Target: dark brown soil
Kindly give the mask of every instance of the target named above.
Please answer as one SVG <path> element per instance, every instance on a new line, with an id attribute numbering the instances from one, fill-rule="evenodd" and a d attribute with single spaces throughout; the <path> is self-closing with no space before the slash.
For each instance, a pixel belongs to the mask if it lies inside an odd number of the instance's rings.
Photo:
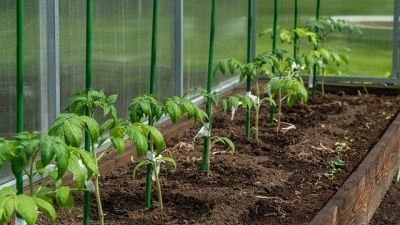
<path id="1" fill-rule="evenodd" d="M 311 100 L 307 106 L 297 106 L 291 109 L 284 108 L 283 122 L 295 125 L 296 129 L 277 134 L 275 127 L 267 122 L 267 109 L 263 108 L 260 129 L 260 142 L 244 138 L 244 110 L 239 111 L 234 120 L 230 121 L 230 115 L 215 113 L 213 135 L 227 136 L 236 142 L 237 153 L 232 155 L 224 150 L 223 146 L 217 146 L 212 150 L 211 161 L 211 173 L 207 176 L 201 174 L 199 170 L 202 146 L 200 140 L 192 141 L 199 128 L 186 130 L 179 136 L 168 140 L 169 151 L 166 155 L 171 154 L 177 160 L 178 166 L 177 171 L 173 172 L 166 167 L 162 167 L 161 174 L 165 211 L 161 212 L 156 205 L 150 210 L 144 210 L 144 177 L 142 172 L 136 180 L 132 179 L 132 164 L 102 176 L 102 194 L 106 217 L 106 224 L 140 224 L 144 225 L 169 224 L 211 224 L 215 225 L 232 224 L 307 224 L 325 204 L 362 160 L 366 154 L 377 142 L 400 107 L 400 97 L 378 96 L 373 95 L 353 96 L 342 94 L 331 94 Z M 81 201 L 78 197 L 77 207 L 70 212 L 61 212 L 57 224 L 66 224 L 70 225 L 81 224 Z M 323 176 L 328 170 L 329 162 L 339 157 L 346 162 L 345 167 L 332 181 Z M 339 155 L 337 146 L 348 147 L 347 151 Z M 96 205 L 93 199 L 92 213 L 96 221 Z"/>
<path id="2" fill-rule="evenodd" d="M 400 225 L 400 184 L 394 181 L 384 198 L 375 214 L 370 223 L 370 225 Z"/>

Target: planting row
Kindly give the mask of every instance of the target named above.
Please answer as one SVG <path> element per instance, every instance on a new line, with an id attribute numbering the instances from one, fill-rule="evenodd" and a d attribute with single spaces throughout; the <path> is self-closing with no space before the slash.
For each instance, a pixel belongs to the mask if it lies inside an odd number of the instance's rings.
<path id="1" fill-rule="evenodd" d="M 185 97 L 173 97 L 159 101 L 155 95 L 146 94 L 133 99 L 127 108 L 130 116 L 129 120 L 120 118 L 114 105 L 117 99 L 116 95 L 106 96 L 102 91 L 88 90 L 74 94 L 67 102 L 66 112 L 58 116 L 48 133 L 32 132 L 18 133 L 13 140 L 0 139 L 0 166 L 6 162 L 10 163 L 13 174 L 17 177 L 23 174 L 27 176 L 28 190 L 24 195 L 13 188 L 5 188 L 0 191 L 0 223 L 4 224 L 11 220 L 15 213 L 29 225 L 35 225 L 41 212 L 53 220 L 56 219 L 55 203 L 61 207 L 73 207 L 73 193 L 83 193 L 87 200 L 93 192 L 96 199 L 100 224 L 105 224 L 99 180 L 100 176 L 98 162 L 108 151 L 115 150 L 119 155 L 125 151 L 125 140 L 129 139 L 135 146 L 137 156 L 143 160 L 136 164 L 133 170 L 134 175 L 141 167 L 146 167 L 145 208 L 151 208 L 151 197 L 152 183 L 155 182 L 158 196 L 158 206 L 163 209 L 162 191 L 159 176 L 160 163 L 168 163 L 176 167 L 174 158 L 162 156 L 165 146 L 163 135 L 154 125 L 164 116 L 168 117 L 175 123 L 185 116 L 203 125 L 197 136 L 204 138 L 204 149 L 201 168 L 203 173 L 208 173 L 210 148 L 221 142 L 234 153 L 235 146 L 233 141 L 223 136 L 211 136 L 212 124 L 212 107 L 219 104 L 226 111 L 230 109 L 232 120 L 239 106 L 255 113 L 254 130 L 248 129 L 245 135 L 249 137 L 252 132 L 255 139 L 259 141 L 259 119 L 267 119 L 276 124 L 276 133 L 288 130 L 291 126 L 282 127 L 282 104 L 292 106 L 298 103 L 305 104 L 308 99 L 308 92 L 300 75 L 316 69 L 323 75 L 328 68 L 337 68 L 348 61 L 347 56 L 332 48 L 326 46 L 325 40 L 329 33 L 346 29 L 352 31 L 356 29 L 353 25 L 345 21 L 328 18 L 321 18 L 306 27 L 280 31 L 280 37 L 283 43 L 292 43 L 307 39 L 311 45 L 307 54 L 298 54 L 294 57 L 288 56 L 285 50 L 276 50 L 256 56 L 252 62 L 244 64 L 233 58 L 222 60 L 216 67 L 214 74 L 218 72 L 234 74 L 239 71 L 241 80 L 253 80 L 255 84 L 255 93 L 248 92 L 244 95 L 234 95 L 221 100 L 219 94 L 198 88 L 190 90 L 188 94 L 202 95 L 208 105 L 205 112 Z M 34 178 L 38 175 L 51 178 L 53 184 L 49 187 L 34 185 Z M 68 172 L 72 173 L 75 181 L 72 186 L 63 184 L 62 177 Z M 270 118 L 260 117 L 260 110 L 263 105 L 268 105 L 270 109 Z M 110 140 L 112 147 L 97 155 L 96 149 L 106 147 Z M 260 88 L 259 79 L 264 77 L 269 81 Z M 326 176 L 334 178 L 334 171 Z M 85 203 L 84 211 L 90 207 Z M 341 165 L 333 165 L 334 169 Z M 248 128 L 251 121 L 247 121 Z"/>

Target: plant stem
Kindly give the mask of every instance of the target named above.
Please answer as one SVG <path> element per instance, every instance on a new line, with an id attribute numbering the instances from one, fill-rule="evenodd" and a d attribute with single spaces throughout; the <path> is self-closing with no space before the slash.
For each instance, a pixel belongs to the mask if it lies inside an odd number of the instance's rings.
<path id="1" fill-rule="evenodd" d="M 156 169 L 156 165 L 157 164 L 153 163 L 153 168 L 155 172 L 155 176 L 156 180 L 157 190 L 159 206 L 161 210 L 162 212 L 163 210 L 163 203 L 161 187 L 160 180 Z"/>
<path id="2" fill-rule="evenodd" d="M 30 196 L 33 196 L 33 167 L 35 166 L 33 166 L 36 161 L 37 156 L 39 152 L 40 151 L 36 151 L 33 156 L 31 160 L 30 169 L 29 173 L 26 175 L 28 175 L 29 183 Z"/>
<path id="3" fill-rule="evenodd" d="M 325 91 L 324 82 L 325 84 L 324 80 L 325 76 L 324 78 L 325 70 L 325 68 L 322 68 L 321 75 L 321 87 L 323 97 L 325 94 Z"/>
<path id="4" fill-rule="evenodd" d="M 148 164 L 146 167 L 146 173 L 145 200 L 145 208 L 149 209 L 151 207 L 151 203 L 152 195 L 151 197 L 152 183 L 152 178 L 153 168 L 151 164 Z M 149 135 L 148 138 L 149 140 L 148 151 L 151 153 L 152 157 L 154 152 L 153 147 L 153 142 L 152 138 L 149 133 Z M 154 123 L 154 117 L 153 119 L 152 113 L 150 113 L 149 118 L 149 125 L 153 125 Z"/>
<path id="5" fill-rule="evenodd" d="M 261 106 L 261 99 L 259 87 L 259 83 L 258 78 L 255 83 L 256 83 L 256 95 L 259 99 L 257 103 L 256 102 L 255 119 L 255 138 L 258 143 L 259 139 L 259 113 Z"/>
<path id="6" fill-rule="evenodd" d="M 277 132 L 279 132 L 281 125 L 281 120 L 282 104 L 282 91 L 280 87 L 279 89 L 278 104 L 278 117 L 277 128 Z"/>
<path id="7" fill-rule="evenodd" d="M 95 194 L 97 205 L 98 210 L 99 222 L 100 225 L 104 225 L 104 214 L 101 201 L 100 190 L 99 180 L 100 176 L 100 171 L 99 174 L 95 176 L 94 180 L 95 184 Z M 94 144 L 92 144 L 92 152 L 96 166 L 97 169 L 98 167 L 98 162 L 96 152 L 94 146 Z"/>

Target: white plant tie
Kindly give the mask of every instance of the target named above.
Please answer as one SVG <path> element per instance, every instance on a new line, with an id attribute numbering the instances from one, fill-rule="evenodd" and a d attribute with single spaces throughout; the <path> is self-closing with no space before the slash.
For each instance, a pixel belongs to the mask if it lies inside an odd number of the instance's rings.
<path id="1" fill-rule="evenodd" d="M 155 181 L 156 181 L 156 176 L 158 176 L 160 169 L 160 167 L 162 160 L 161 161 L 162 156 L 161 154 L 157 156 L 153 152 L 149 151 L 147 151 L 146 156 L 148 160 L 152 161 L 155 165 L 155 171 L 153 171 L 152 176 L 152 180 Z"/>
<path id="2" fill-rule="evenodd" d="M 15 217 L 15 225 L 26 225 L 28 224 L 24 221 L 26 220 L 20 219 L 22 218 Z"/>
<path id="3" fill-rule="evenodd" d="M 89 180 L 85 181 L 85 188 L 90 191 L 93 192 L 95 191 L 95 186 L 92 180 Z M 83 173 L 86 178 L 88 174 L 87 168 L 84 165 L 81 159 L 79 159 L 78 163 L 80 168 Z M 73 180 L 75 181 L 76 180 L 75 176 L 73 176 Z"/>
<path id="4" fill-rule="evenodd" d="M 325 63 L 321 60 L 319 60 L 318 63 L 320 68 L 325 68 Z"/>
<path id="5" fill-rule="evenodd" d="M 308 86 L 310 89 L 313 88 L 313 84 L 314 76 L 313 69 L 312 71 L 311 69 L 310 74 L 308 81 Z"/>
<path id="6" fill-rule="evenodd" d="M 250 98 L 258 104 L 260 104 L 260 100 L 258 96 L 252 95 L 253 94 L 249 91 L 250 92 L 246 92 L 246 96 L 250 97 Z"/>
<path id="7" fill-rule="evenodd" d="M 236 108 L 232 106 L 231 109 L 231 119 L 230 117 L 231 121 L 235 118 L 234 117 L 236 112 Z"/>
<path id="8" fill-rule="evenodd" d="M 196 138 L 207 137 L 211 137 L 211 134 L 210 123 L 208 122 L 204 124 L 196 135 L 195 134 L 194 141 Z"/>

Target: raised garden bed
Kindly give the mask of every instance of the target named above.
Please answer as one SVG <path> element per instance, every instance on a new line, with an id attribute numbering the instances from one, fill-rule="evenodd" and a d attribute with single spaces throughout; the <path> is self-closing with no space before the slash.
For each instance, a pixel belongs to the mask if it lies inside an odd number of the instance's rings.
<path id="1" fill-rule="evenodd" d="M 168 139 L 169 153 L 177 159 L 178 167 L 176 173 L 163 168 L 161 173 L 165 207 L 164 213 L 156 207 L 149 210 L 144 210 L 144 180 L 141 174 L 133 181 L 132 176 L 132 163 L 112 171 L 111 169 L 119 164 L 127 164 L 130 160 L 129 152 L 119 159 L 106 162 L 102 180 L 103 202 L 106 214 L 106 224 L 291 224 L 308 224 L 334 195 L 353 171 L 377 142 L 400 108 L 400 96 L 348 95 L 342 92 L 312 99 L 307 106 L 298 106 L 291 109 L 285 108 L 283 121 L 295 125 L 296 129 L 277 134 L 275 128 L 267 122 L 267 110 L 263 109 L 264 119 L 261 123 L 261 141 L 247 140 L 244 136 L 244 111 L 239 111 L 234 121 L 230 121 L 229 116 L 219 112 L 215 114 L 214 133 L 228 136 L 236 142 L 237 153 L 232 155 L 224 151 L 223 147 L 214 149 L 211 159 L 211 173 L 207 176 L 202 175 L 199 170 L 201 151 L 201 140 L 192 141 L 199 128 L 185 130 L 186 126 L 181 124 L 179 129 L 168 128 L 174 137 Z M 56 224 L 80 224 L 82 219 L 82 209 L 78 207 L 69 212 L 61 212 Z M 324 174 L 329 171 L 329 163 L 338 159 L 344 160 L 345 166 L 330 180 Z M 92 215 L 96 221 L 95 201 L 92 201 Z M 44 221 L 38 224 L 48 224 Z"/>
<path id="2" fill-rule="evenodd" d="M 400 221 L 400 200 L 399 202 L 400 196 L 400 184 L 398 183 L 393 182 L 386 194 L 375 214 L 371 220 L 369 225 L 379 225 L 398 224 Z"/>

